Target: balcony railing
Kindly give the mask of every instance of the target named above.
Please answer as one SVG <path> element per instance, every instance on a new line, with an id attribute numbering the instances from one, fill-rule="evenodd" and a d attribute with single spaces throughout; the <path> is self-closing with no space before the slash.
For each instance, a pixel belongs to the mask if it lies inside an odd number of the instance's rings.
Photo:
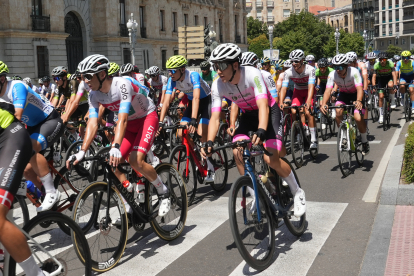
<path id="1" fill-rule="evenodd" d="M 413 34 L 414 33 L 414 29 L 404 29 L 403 32 L 403 34 Z"/>
<path id="2" fill-rule="evenodd" d="M 241 41 L 241 36 L 240 35 L 236 35 L 236 43 L 239 43 L 240 45 Z"/>
<path id="3" fill-rule="evenodd" d="M 256 2 L 256 7 L 258 8 L 262 8 L 263 7 L 263 3 L 261 1 L 259 2 L 260 1 Z"/>
<path id="4" fill-rule="evenodd" d="M 274 6 L 274 1 L 267 1 L 267 7 L 269 8 L 273 8 Z"/>
<path id="5" fill-rule="evenodd" d="M 402 6 L 403 7 L 411 5 L 414 5 L 414 0 L 405 0 L 407 1 L 403 1 Z"/>
<path id="6" fill-rule="evenodd" d="M 126 24 L 119 24 L 120 28 L 120 36 L 123 37 L 127 37 L 129 36 L 129 32 L 126 26 Z"/>
<path id="7" fill-rule="evenodd" d="M 274 22 L 274 16 L 267 16 L 267 22 Z"/>
<path id="8" fill-rule="evenodd" d="M 146 27 L 142 27 L 140 28 L 141 38 L 147 38 L 146 31 Z"/>
<path id="9" fill-rule="evenodd" d="M 30 15 L 32 19 L 32 31 L 46 32 L 50 32 L 50 16 L 44 16 L 34 15 Z"/>

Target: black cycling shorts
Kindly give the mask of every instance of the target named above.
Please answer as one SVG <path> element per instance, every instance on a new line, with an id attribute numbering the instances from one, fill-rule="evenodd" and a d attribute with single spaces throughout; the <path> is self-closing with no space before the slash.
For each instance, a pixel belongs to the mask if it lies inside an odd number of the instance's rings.
<path id="1" fill-rule="evenodd" d="M 22 176 L 25 168 L 32 156 L 32 143 L 28 133 L 23 125 L 16 120 L 5 129 L 0 131 L 0 203 L 10 208 L 17 191 L 21 183 Z"/>
<path id="2" fill-rule="evenodd" d="M 319 97 L 324 95 L 326 88 L 326 82 L 325 84 L 321 84 L 320 87 L 321 88 L 317 91 L 316 96 L 320 96 Z"/>
<path id="3" fill-rule="evenodd" d="M 387 87 L 388 83 L 391 81 L 393 81 L 393 79 L 392 75 L 389 75 L 385 76 L 377 76 L 377 81 L 378 87 L 379 89 L 383 89 Z M 389 87 L 390 90 L 393 87 Z"/>
<path id="4" fill-rule="evenodd" d="M 58 140 L 64 133 L 65 127 L 61 118 L 55 109 L 44 121 L 35 126 L 29 127 L 28 125 L 27 130 L 30 134 L 30 138 L 39 142 L 42 146 L 41 150 L 44 150 Z"/>
<path id="5" fill-rule="evenodd" d="M 74 119 L 83 119 L 85 115 L 86 115 L 89 109 L 89 105 L 86 103 L 79 105 L 78 107 L 72 115 L 71 117 L 72 121 Z"/>
<path id="6" fill-rule="evenodd" d="M 283 118 L 282 113 L 278 105 L 276 104 L 269 108 L 269 115 L 268 124 L 266 132 L 266 141 L 263 145 L 268 148 L 273 148 L 281 151 L 283 143 L 282 140 L 283 123 L 282 125 Z M 258 114 L 258 110 L 253 111 L 245 111 L 241 117 L 239 121 L 239 126 L 236 130 L 233 138 L 233 142 L 243 139 L 250 139 L 247 134 L 251 131 L 256 132 L 258 128 L 259 121 Z"/>
<path id="7" fill-rule="evenodd" d="M 340 92 L 337 98 L 337 100 L 335 104 L 336 106 L 339 105 L 352 105 L 357 99 L 357 93 L 342 93 Z M 365 97 L 363 97 L 362 104 L 364 108 L 365 106 Z M 362 109 L 362 114 L 365 114 L 365 108 Z M 354 111 L 354 113 L 358 113 L 359 112 L 356 108 Z"/>
<path id="8" fill-rule="evenodd" d="M 200 124 L 204 124 L 208 125 L 211 115 L 211 95 L 208 95 L 208 96 L 202 99 L 200 99 L 199 104 L 199 108 L 198 113 L 197 115 L 201 117 L 200 122 Z M 181 122 L 185 122 L 190 123 L 192 114 L 192 100 L 189 100 L 188 105 L 184 112 Z"/>

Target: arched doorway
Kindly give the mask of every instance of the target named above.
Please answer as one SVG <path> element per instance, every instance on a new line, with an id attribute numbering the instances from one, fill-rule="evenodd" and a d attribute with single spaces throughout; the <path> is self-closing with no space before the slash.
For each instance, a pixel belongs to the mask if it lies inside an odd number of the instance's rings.
<path id="1" fill-rule="evenodd" d="M 77 16 L 73 12 L 69 12 L 65 17 L 65 32 L 70 34 L 66 39 L 66 46 L 68 65 L 69 72 L 74 73 L 79 63 L 83 58 L 83 49 L 82 34 L 82 30 L 81 25 Z"/>

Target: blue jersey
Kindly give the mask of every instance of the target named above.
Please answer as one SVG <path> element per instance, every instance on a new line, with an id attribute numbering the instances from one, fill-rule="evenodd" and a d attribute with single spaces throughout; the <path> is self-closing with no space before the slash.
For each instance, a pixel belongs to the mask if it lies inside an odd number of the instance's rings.
<path id="1" fill-rule="evenodd" d="M 37 125 L 42 122 L 53 112 L 54 108 L 50 103 L 46 102 L 42 99 L 40 95 L 33 91 L 29 86 L 25 84 L 21 81 L 8 81 L 7 85 L 6 92 L 1 98 L 6 101 L 13 104 L 15 108 L 20 108 L 24 109 L 21 120 L 23 122 L 28 126 L 32 127 Z"/>
<path id="2" fill-rule="evenodd" d="M 210 88 L 206 82 L 202 79 L 198 73 L 193 71 L 185 70 L 185 76 L 183 81 L 172 81 L 171 76 L 168 80 L 166 91 L 166 94 L 171 94 L 175 88 L 182 92 L 186 94 L 189 100 L 193 100 L 193 90 L 199 88 L 200 90 L 200 100 L 210 95 Z"/>

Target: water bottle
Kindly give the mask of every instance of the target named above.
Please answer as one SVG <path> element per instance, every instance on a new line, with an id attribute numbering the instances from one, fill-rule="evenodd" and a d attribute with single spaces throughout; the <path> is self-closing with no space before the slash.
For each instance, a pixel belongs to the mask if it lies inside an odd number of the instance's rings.
<path id="1" fill-rule="evenodd" d="M 144 203 L 145 201 L 145 183 L 141 180 L 143 179 L 139 179 L 136 186 L 136 201 L 139 203 Z"/>
<path id="2" fill-rule="evenodd" d="M 263 183 L 269 191 L 272 196 L 275 196 L 276 194 L 276 190 L 274 184 L 271 182 L 270 177 L 269 177 L 266 175 L 259 175 L 260 178 Z"/>
<path id="3" fill-rule="evenodd" d="M 126 188 L 128 192 L 132 192 L 133 188 L 133 185 L 127 180 L 126 180 L 122 182 L 123 187 L 124 187 Z"/>
<path id="4" fill-rule="evenodd" d="M 30 193 L 34 194 L 37 198 L 40 198 L 42 196 L 42 192 L 34 185 L 34 183 L 28 180 L 27 182 L 26 180 L 27 185 L 27 189 Z"/>
<path id="5" fill-rule="evenodd" d="M 68 137 L 69 141 L 72 143 L 76 142 L 76 139 L 71 133 Z"/>

